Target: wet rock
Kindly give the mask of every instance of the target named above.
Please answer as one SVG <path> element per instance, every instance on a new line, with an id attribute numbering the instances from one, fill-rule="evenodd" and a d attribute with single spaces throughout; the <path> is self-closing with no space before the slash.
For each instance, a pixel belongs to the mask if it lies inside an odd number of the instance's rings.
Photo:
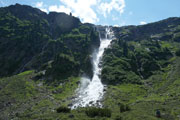
<path id="1" fill-rule="evenodd" d="M 71 100 L 75 99 L 75 97 L 68 97 L 67 100 Z"/>
<path id="2" fill-rule="evenodd" d="M 80 83 L 80 82 L 79 80 L 78 82 L 75 83 L 79 85 Z"/>
<path id="3" fill-rule="evenodd" d="M 8 102 L 4 105 L 6 106 L 10 106 L 11 104 L 11 102 Z"/>
<path id="4" fill-rule="evenodd" d="M 93 101 L 90 101 L 89 104 L 93 104 Z"/>
<path id="5" fill-rule="evenodd" d="M 70 107 L 74 105 L 71 103 L 67 105 L 69 106 L 67 107 Z"/>

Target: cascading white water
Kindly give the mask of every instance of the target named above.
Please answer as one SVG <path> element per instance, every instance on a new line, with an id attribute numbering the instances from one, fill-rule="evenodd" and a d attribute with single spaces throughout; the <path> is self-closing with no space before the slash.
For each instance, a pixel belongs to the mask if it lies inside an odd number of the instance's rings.
<path id="1" fill-rule="evenodd" d="M 72 107 L 72 109 L 74 109 L 78 107 L 83 107 L 96 105 L 94 106 L 102 106 L 99 100 L 101 100 L 103 96 L 104 92 L 104 86 L 101 82 L 100 76 L 101 72 L 101 67 L 99 65 L 100 62 L 104 52 L 105 48 L 107 48 L 110 44 L 113 38 L 113 33 L 109 27 L 107 27 L 106 30 L 105 37 L 104 39 L 100 38 L 100 45 L 99 49 L 94 51 L 93 54 L 93 60 L 92 58 L 93 66 L 93 76 L 91 82 L 90 79 L 86 77 L 82 77 L 81 80 L 81 85 L 79 89 L 78 90 L 78 96 L 75 100 L 75 102 Z"/>

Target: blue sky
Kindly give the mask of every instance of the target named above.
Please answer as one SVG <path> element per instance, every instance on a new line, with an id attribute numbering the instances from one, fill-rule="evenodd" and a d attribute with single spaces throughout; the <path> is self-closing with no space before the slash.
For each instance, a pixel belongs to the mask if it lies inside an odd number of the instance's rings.
<path id="1" fill-rule="evenodd" d="M 17 3 L 29 5 L 40 9 L 43 11 L 47 12 L 54 11 L 60 12 L 64 12 L 68 14 L 69 14 L 71 11 L 73 15 L 78 17 L 80 18 L 82 22 L 88 22 L 96 24 L 107 25 L 123 26 L 126 25 L 137 25 L 144 24 L 157 21 L 168 18 L 169 17 L 180 17 L 180 0 L 0 0 L 0 7 L 2 7 L 10 5 Z"/>

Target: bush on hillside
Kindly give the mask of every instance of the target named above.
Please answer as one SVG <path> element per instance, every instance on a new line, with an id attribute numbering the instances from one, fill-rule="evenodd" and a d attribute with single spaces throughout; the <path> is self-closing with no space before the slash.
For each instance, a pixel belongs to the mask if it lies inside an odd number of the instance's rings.
<path id="1" fill-rule="evenodd" d="M 70 113 L 71 109 L 67 107 L 62 106 L 58 108 L 57 108 L 56 112 L 57 110 L 57 113 Z"/>
<path id="2" fill-rule="evenodd" d="M 89 107 L 91 108 L 87 108 L 85 112 L 87 116 L 92 117 L 97 117 L 95 116 L 104 117 L 111 117 L 111 110 L 107 108 L 103 108 Z"/>
<path id="3" fill-rule="evenodd" d="M 116 116 L 115 120 L 123 120 L 121 116 L 117 115 L 119 116 Z"/>
<path id="4" fill-rule="evenodd" d="M 122 113 L 123 112 L 130 111 L 130 107 L 127 105 L 121 104 L 120 107 L 120 112 Z"/>

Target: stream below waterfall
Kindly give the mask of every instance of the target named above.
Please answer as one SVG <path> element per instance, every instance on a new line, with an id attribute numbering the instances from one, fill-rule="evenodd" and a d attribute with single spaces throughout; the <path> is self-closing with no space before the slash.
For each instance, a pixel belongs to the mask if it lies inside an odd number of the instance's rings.
<path id="1" fill-rule="evenodd" d="M 93 74 L 92 80 L 86 77 L 82 77 L 80 86 L 77 91 L 77 98 L 75 98 L 74 103 L 72 107 L 72 109 L 74 109 L 78 107 L 94 106 L 98 106 L 100 107 L 103 105 L 100 102 L 101 98 L 102 99 L 104 92 L 104 86 L 101 81 L 100 77 L 101 73 L 101 66 L 99 65 L 105 49 L 106 48 L 109 46 L 114 36 L 112 31 L 110 27 L 106 27 L 105 34 L 105 38 L 101 38 L 100 36 L 100 46 L 96 51 L 95 49 L 92 55 Z"/>

